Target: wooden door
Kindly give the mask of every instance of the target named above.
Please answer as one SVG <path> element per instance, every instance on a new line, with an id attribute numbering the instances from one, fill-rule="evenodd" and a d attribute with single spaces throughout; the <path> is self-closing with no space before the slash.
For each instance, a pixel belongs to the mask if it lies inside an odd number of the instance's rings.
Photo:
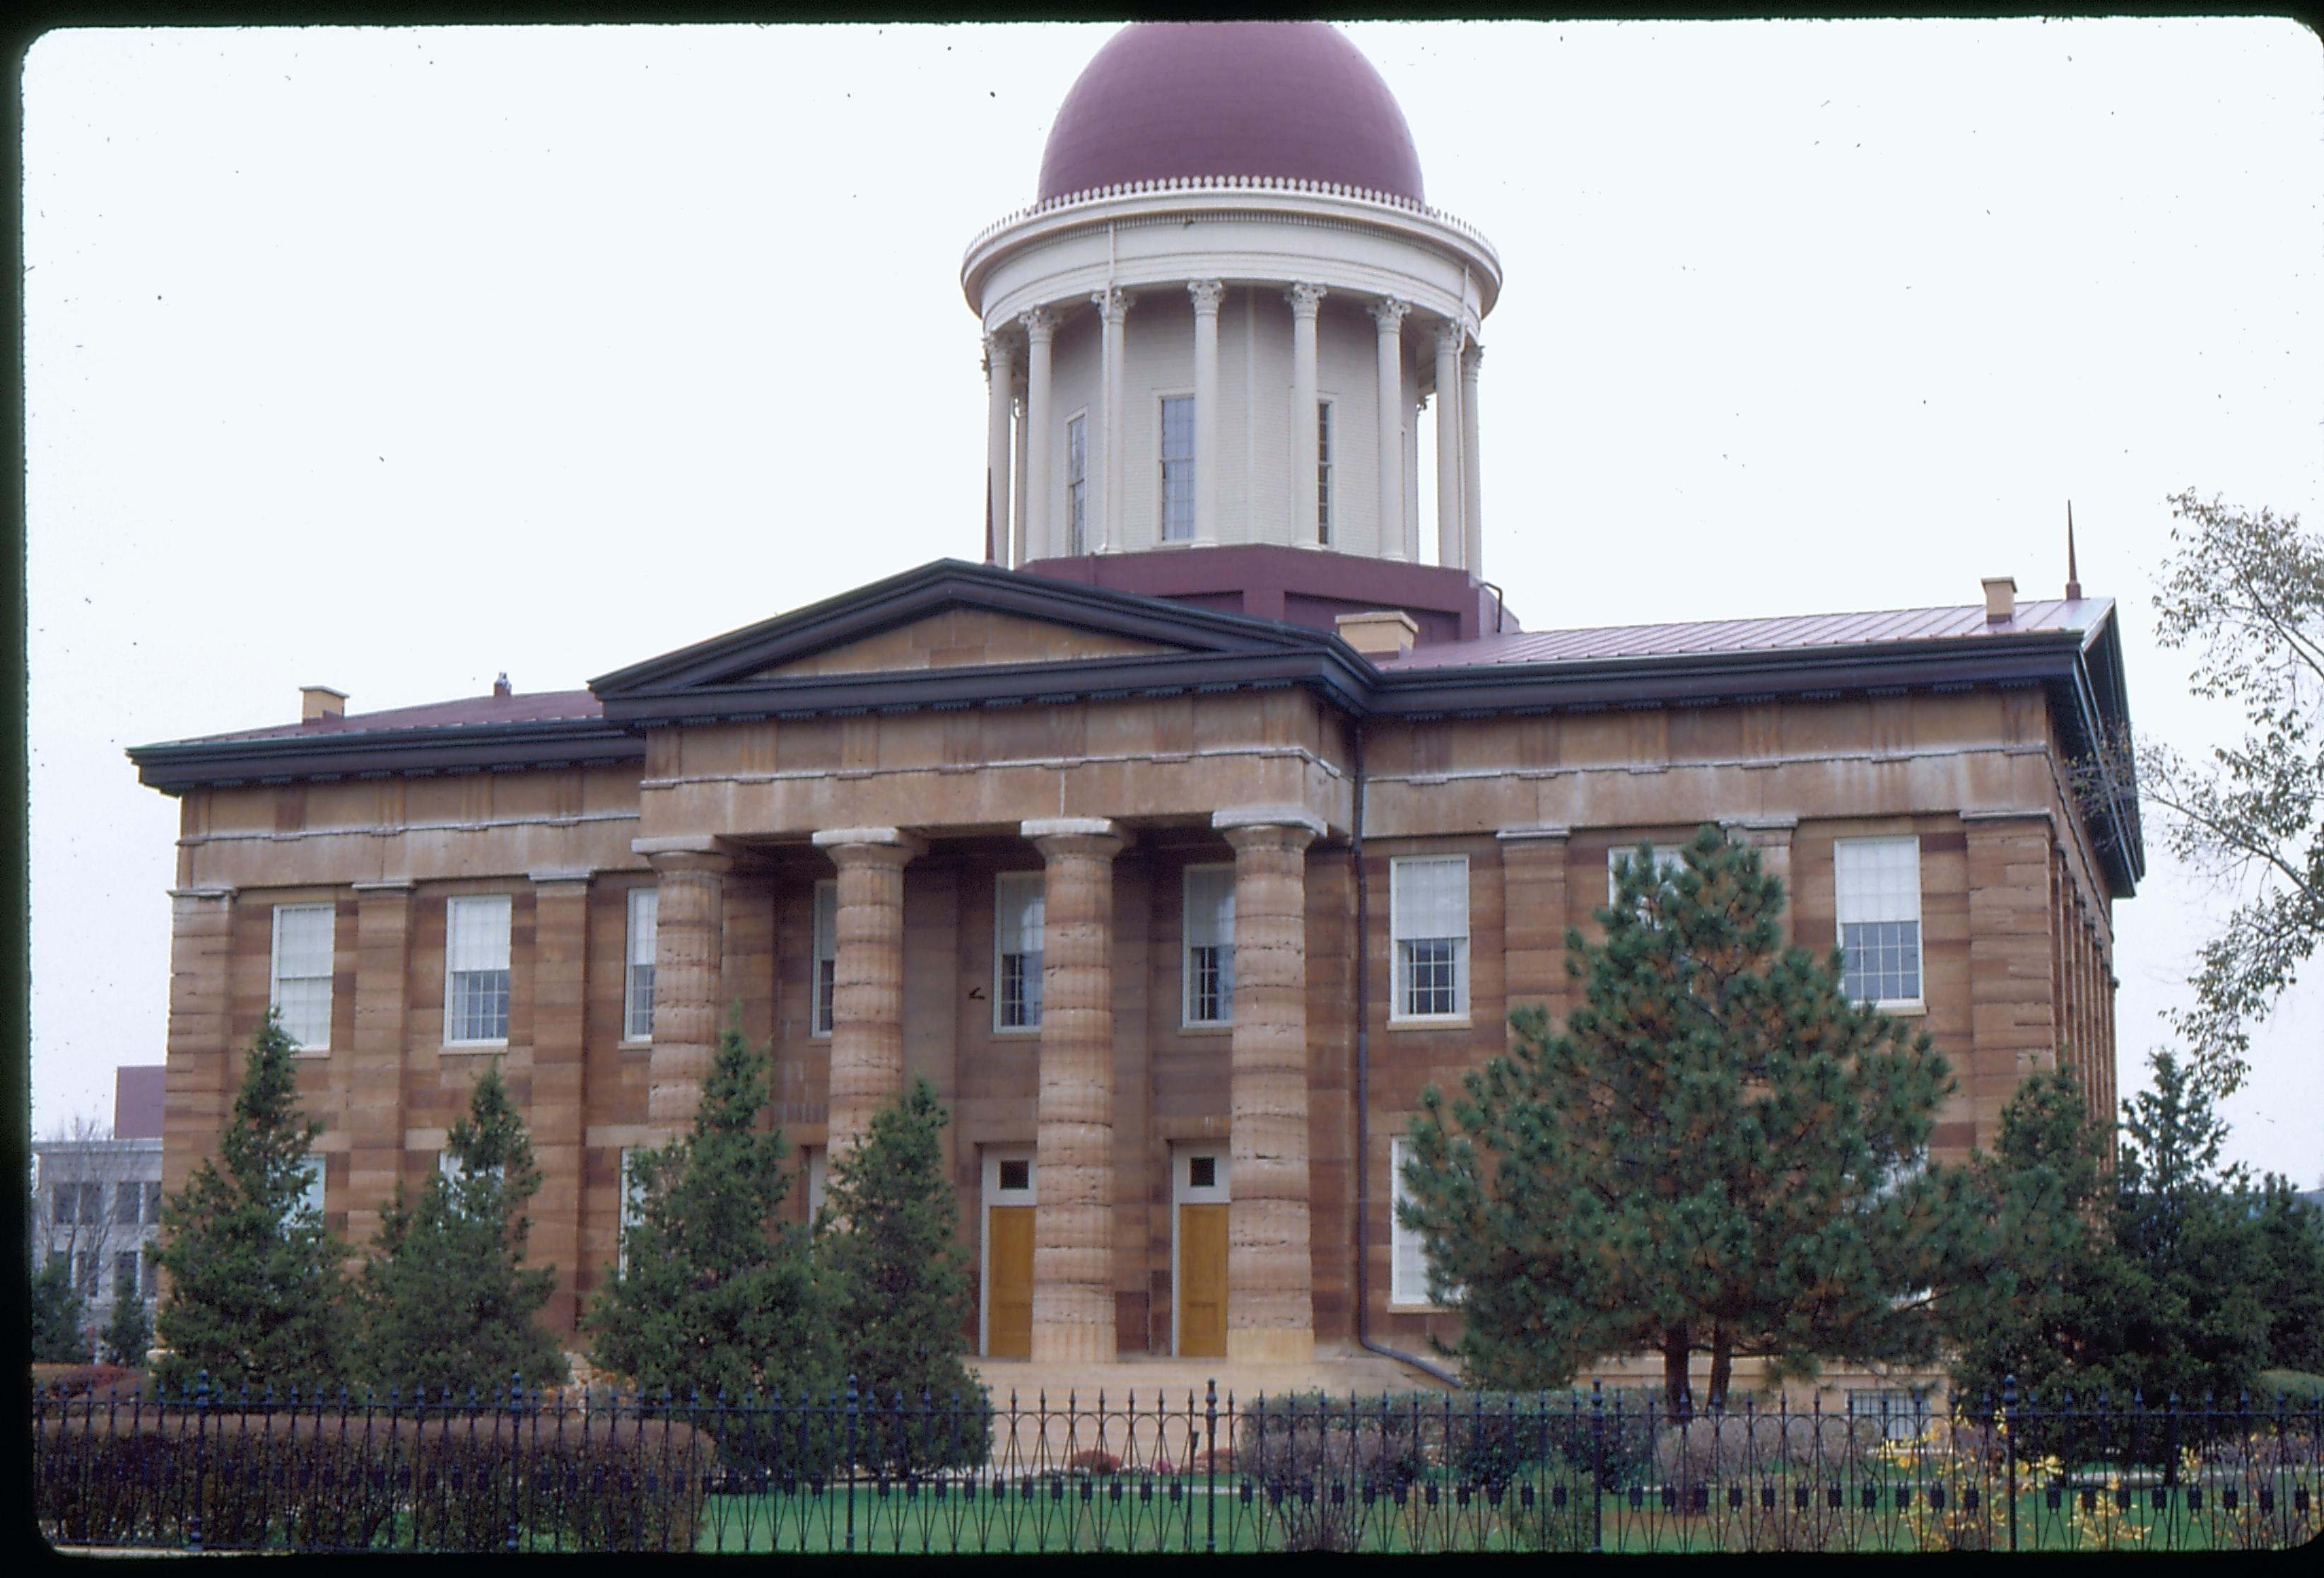
<path id="1" fill-rule="evenodd" d="M 1227 1351 L 1228 1205 L 1222 1204 L 1181 1204 L 1178 1207 L 1178 1353 L 1184 1357 L 1224 1357 Z"/>
<path id="2" fill-rule="evenodd" d="M 1033 1283 L 1034 1207 L 995 1205 L 988 1208 L 987 1238 L 987 1352 L 993 1357 L 1029 1358 Z"/>

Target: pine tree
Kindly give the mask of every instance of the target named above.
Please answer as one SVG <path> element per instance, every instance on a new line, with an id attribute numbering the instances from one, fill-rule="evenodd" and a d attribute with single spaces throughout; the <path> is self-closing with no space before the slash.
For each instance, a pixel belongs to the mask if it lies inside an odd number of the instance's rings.
<path id="1" fill-rule="evenodd" d="M 554 1290 L 555 1268 L 523 1266 L 530 1222 L 523 1210 L 542 1182 L 527 1132 L 512 1102 L 494 1058 L 475 1083 L 468 1113 L 452 1125 L 446 1142 L 452 1175 L 440 1168 L 425 1185 L 416 1209 L 410 1207 L 399 1179 L 359 1284 L 365 1339 L 363 1369 L 374 1386 L 436 1395 L 493 1395 L 518 1380 L 533 1387 L 565 1380 L 567 1367 L 551 1335 L 534 1318 Z"/>
<path id="2" fill-rule="evenodd" d="M 2253 1204 L 2260 1261 L 2255 1290 L 2268 1315 L 2267 1366 L 2270 1370 L 2324 1373 L 2324 1213 L 2303 1203 L 2289 1180 L 2272 1174 L 2267 1176 Z"/>
<path id="3" fill-rule="evenodd" d="M 842 1367 L 867 1401 L 888 1409 L 931 1407 L 930 1415 L 907 1417 L 911 1427 L 881 1432 L 878 1448 L 892 1467 L 930 1468 L 957 1460 L 982 1462 L 984 1389 L 960 1359 L 964 1328 L 972 1315 L 966 1256 L 958 1241 L 958 1203 L 944 1165 L 940 1134 L 948 1119 L 927 1080 L 917 1077 L 908 1091 L 877 1112 L 862 1142 L 833 1163 L 816 1251 L 820 1278 L 827 1289 Z M 954 1432 L 950 1410 L 960 1403 L 961 1428 Z"/>
<path id="4" fill-rule="evenodd" d="M 126 1284 L 116 1291 L 112 1312 L 100 1338 L 109 1362 L 133 1368 L 143 1367 L 152 1344 L 152 1332 L 143 1300 L 138 1296 L 134 1284 Z"/>
<path id="5" fill-rule="evenodd" d="M 1928 1037 L 1841 992 L 1841 961 L 1780 943 L 1781 882 L 1763 872 L 1757 852 L 1705 826 L 1684 849 L 1683 867 L 1658 870 L 1647 849 L 1617 862 L 1617 890 L 1598 943 L 1568 932 L 1568 968 L 1586 994 L 1556 1035 L 1538 1011 L 1513 1013 L 1514 1047 L 1466 1077 L 1458 1100 L 1425 1092 L 1401 1217 L 1425 1238 L 1438 1293 L 1458 1297 L 1464 1321 L 1458 1351 L 1478 1383 L 1524 1389 L 1567 1384 L 1582 1365 L 1609 1356 L 1660 1352 L 1671 1411 L 1691 1413 L 1690 1356 L 1711 1354 L 1710 1403 L 1724 1406 L 1736 1357 L 1766 1357 L 1780 1374 L 1812 1370 L 1820 1357 L 1905 1361 L 1932 1351 L 1930 1305 L 1960 1223 L 1960 1181 L 1921 1166 L 1936 1107 L 1952 1084 Z"/>
<path id="6" fill-rule="evenodd" d="M 833 1382 L 830 1324 L 819 1309 L 803 1229 L 775 1220 L 789 1183 L 780 1130 L 760 1131 L 755 1122 L 768 1098 L 767 1060 L 731 1023 L 716 1048 L 689 1134 L 633 1158 L 627 1185 L 635 1197 L 634 1217 L 624 1231 L 623 1263 L 610 1273 L 586 1321 L 596 1366 L 630 1379 L 647 1393 L 740 1400 L 745 1395 L 827 1393 Z"/>
<path id="7" fill-rule="evenodd" d="M 31 1278 L 29 1322 L 31 1361 L 34 1363 L 82 1363 L 88 1361 L 88 1350 L 81 1333 L 82 1302 L 72 1279 L 69 1257 L 56 1256 Z"/>
<path id="8" fill-rule="evenodd" d="M 339 1378 L 345 1347 L 344 1247 L 303 1201 L 321 1122 L 301 1115 L 297 1103 L 291 1043 L 271 1010 L 252 1047 L 217 1157 L 198 1164 L 184 1188 L 163 1202 L 158 1264 L 171 1275 L 170 1295 L 158 1314 L 159 1337 L 169 1354 L 157 1368 L 157 1380 L 171 1392 L 190 1386 L 204 1370 L 215 1389 L 311 1386 Z"/>

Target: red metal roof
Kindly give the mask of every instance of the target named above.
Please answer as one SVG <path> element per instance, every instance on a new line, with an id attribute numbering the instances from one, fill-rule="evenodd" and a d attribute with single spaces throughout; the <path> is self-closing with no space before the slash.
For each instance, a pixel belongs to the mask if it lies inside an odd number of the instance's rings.
<path id="1" fill-rule="evenodd" d="M 193 737 L 203 742 L 332 736 L 420 729 L 563 720 L 593 720 L 602 717 L 602 706 L 593 692 L 586 689 L 558 692 L 483 696 L 387 710 L 309 720 L 250 730 Z"/>
<path id="2" fill-rule="evenodd" d="M 2021 601 L 2010 621 L 1988 623 L 1983 604 L 1961 606 L 1514 632 L 1417 647 L 1398 658 L 1375 660 L 1387 671 L 1489 665 L 1519 665 L 1935 641 L 1971 641 L 1990 635 L 2093 629 L 2112 605 L 2112 599 Z"/>

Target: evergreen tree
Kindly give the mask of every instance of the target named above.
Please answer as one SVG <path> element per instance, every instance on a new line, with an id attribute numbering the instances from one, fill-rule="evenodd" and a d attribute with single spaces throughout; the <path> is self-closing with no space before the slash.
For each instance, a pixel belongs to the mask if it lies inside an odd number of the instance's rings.
<path id="1" fill-rule="evenodd" d="M 2252 1205 L 2259 1250 L 2255 1292 L 2268 1318 L 2266 1367 L 2272 1370 L 2324 1373 L 2324 1214 L 2301 1201 L 2289 1180 L 2270 1173 Z"/>
<path id="2" fill-rule="evenodd" d="M 983 1389 L 960 1359 L 964 1330 L 972 1315 L 966 1255 L 958 1240 L 959 1208 L 944 1161 L 939 1135 L 948 1118 L 926 1078 L 916 1078 L 909 1091 L 879 1110 L 862 1144 L 834 1161 L 816 1250 L 844 1373 L 853 1375 L 863 1398 L 884 1407 L 918 1408 L 925 1401 L 944 1412 L 928 1417 L 926 1429 L 885 1432 L 880 1442 L 894 1466 L 930 1467 L 966 1453 L 978 1463 L 984 1456 Z M 961 1453 L 951 1453 L 950 1408 L 956 1398 L 962 1405 Z"/>
<path id="3" fill-rule="evenodd" d="M 158 1264 L 171 1275 L 170 1294 L 159 1311 L 159 1337 L 169 1354 L 157 1367 L 157 1381 L 171 1391 L 191 1385 L 203 1370 L 216 1389 L 317 1384 L 339 1378 L 345 1347 L 344 1247 L 303 1201 L 321 1122 L 303 1116 L 297 1106 L 291 1042 L 271 1010 L 252 1047 L 217 1157 L 199 1162 L 182 1190 L 163 1201 Z"/>
<path id="4" fill-rule="evenodd" d="M 1565 1385 L 1584 1362 L 1648 1349 L 1663 1354 L 1666 1400 L 1674 1414 L 1691 1413 L 1690 1356 L 1711 1354 L 1710 1402 L 1723 1407 L 1737 1356 L 1765 1356 L 1782 1372 L 1811 1370 L 1819 1357 L 1904 1361 L 1932 1351 L 1931 1303 L 1959 1229 L 1963 1194 L 1958 1178 L 1921 1167 L 1935 1110 L 1952 1082 L 1927 1035 L 1841 993 L 1841 955 L 1821 958 L 1780 942 L 1781 883 L 1762 871 L 1757 852 L 1705 826 L 1683 851 L 1683 867 L 1658 870 L 1646 848 L 1617 863 L 1617 891 L 1597 944 L 1568 932 L 1568 969 L 1586 995 L 1556 1035 L 1538 1012 L 1513 1014 L 1515 1047 L 1464 1079 L 1462 1096 L 1449 1103 L 1432 1087 L 1414 1124 L 1404 1221 L 1425 1236 L 1438 1294 L 1456 1292 L 1464 1319 L 1459 1352 L 1478 1383 L 1517 1389 Z"/>
<path id="5" fill-rule="evenodd" d="M 29 1318 L 31 1358 L 32 1363 L 84 1363 L 90 1355 L 81 1333 L 82 1302 L 71 1278 L 69 1258 L 57 1256 L 31 1278 Z"/>
<path id="6" fill-rule="evenodd" d="M 519 1378 L 530 1387 L 564 1380 L 567 1367 L 551 1335 L 534 1320 L 554 1288 L 555 1268 L 523 1266 L 530 1222 L 523 1210 L 542 1181 L 526 1130 L 509 1096 L 495 1058 L 475 1080 L 468 1113 L 451 1126 L 446 1149 L 454 1167 L 429 1177 L 413 1210 L 399 1179 L 361 1279 L 365 1376 L 380 1388 L 490 1397 Z"/>
<path id="7" fill-rule="evenodd" d="M 689 1133 L 633 1158 L 627 1183 L 636 1204 L 624 1235 L 623 1264 L 610 1273 L 586 1319 L 595 1365 L 632 1380 L 644 1391 L 713 1400 L 719 1395 L 827 1393 L 833 1382 L 830 1324 L 818 1306 L 803 1229 L 775 1220 L 789 1183 L 780 1130 L 761 1131 L 755 1123 L 768 1099 L 767 1055 L 747 1046 L 737 1025 L 729 1024 L 714 1057 Z"/>
<path id="8" fill-rule="evenodd" d="M 143 1300 L 138 1297 L 133 1284 L 116 1290 L 112 1313 L 100 1336 L 107 1359 L 113 1363 L 132 1368 L 142 1367 L 152 1343 L 152 1331 Z"/>

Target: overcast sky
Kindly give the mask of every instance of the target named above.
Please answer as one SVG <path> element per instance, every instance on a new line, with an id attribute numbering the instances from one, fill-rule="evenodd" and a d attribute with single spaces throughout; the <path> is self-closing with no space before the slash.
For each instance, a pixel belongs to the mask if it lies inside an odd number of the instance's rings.
<path id="1" fill-rule="evenodd" d="M 962 247 L 987 222 L 1030 200 L 1049 119 L 1106 26 L 61 32 L 38 41 L 24 68 L 34 1125 L 109 1112 L 113 1066 L 163 1056 L 175 801 L 137 786 L 124 746 L 292 719 L 300 684 L 337 685 L 362 712 L 484 692 L 503 669 L 520 690 L 554 689 L 939 557 L 982 555 L 984 407 L 976 324 L 957 283 Z M 2314 303 L 2324 252 L 2324 59 L 2314 36 L 2283 21 L 1351 25 L 1410 121 L 1431 198 L 1490 235 L 1507 267 L 1480 393 L 1487 568 L 1529 628 L 1975 602 L 1980 576 L 2015 573 L 2023 596 L 2058 595 L 2072 499 L 2085 590 L 2121 603 L 2134 716 L 2143 734 L 2198 749 L 2236 721 L 2186 697 L 2186 662 L 2151 639 L 2171 493 L 2188 486 L 2324 525 L 2324 337 Z M 2151 833 L 2147 883 L 2118 910 L 2122 1086 L 2136 1084 L 2198 944 L 2231 898 L 2180 872 Z M 2237 1158 L 2324 1182 L 2324 990 L 2310 981 L 2283 1003 L 2230 1116 Z"/>

